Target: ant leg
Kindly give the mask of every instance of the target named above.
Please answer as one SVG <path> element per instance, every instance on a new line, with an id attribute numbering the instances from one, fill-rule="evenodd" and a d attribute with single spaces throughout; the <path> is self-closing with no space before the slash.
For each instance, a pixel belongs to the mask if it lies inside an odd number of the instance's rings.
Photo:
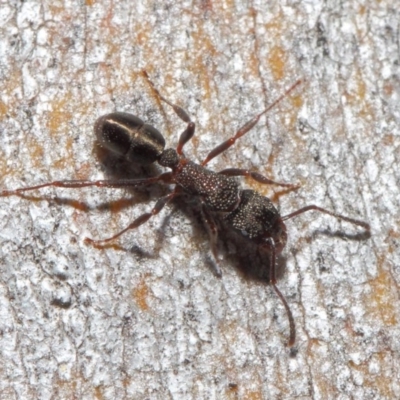
<path id="1" fill-rule="evenodd" d="M 90 238 L 85 238 L 85 243 L 91 244 L 95 246 L 101 246 L 117 238 L 129 230 L 135 229 L 137 228 L 149 220 L 152 216 L 156 215 L 163 209 L 165 205 L 173 199 L 179 192 L 173 191 L 173 192 L 159 199 L 153 209 L 149 212 L 143 214 L 137 218 L 130 224 L 125 228 L 116 234 L 111 237 L 105 239 L 99 240 L 94 240 Z"/>
<path id="2" fill-rule="evenodd" d="M 370 225 L 368 223 L 351 218 L 338 214 L 317 206 L 315 205 L 310 205 L 305 207 L 304 207 L 292 213 L 282 217 L 282 221 L 284 221 L 290 219 L 303 213 L 307 211 L 313 210 L 316 211 L 330 215 L 340 220 L 346 221 L 354 225 L 359 226 L 363 228 L 369 233 L 371 229 Z"/>
<path id="3" fill-rule="evenodd" d="M 172 107 L 174 111 L 180 119 L 188 124 L 186 129 L 182 133 L 180 136 L 177 148 L 176 150 L 179 155 L 183 155 L 183 148 L 186 143 L 193 137 L 195 130 L 195 124 L 191 120 L 188 114 L 184 109 L 177 105 L 171 102 L 167 99 L 161 95 L 161 94 L 154 84 L 150 79 L 146 71 L 143 69 L 142 74 L 158 97 L 167 104 Z"/>
<path id="4" fill-rule="evenodd" d="M 182 133 L 180 136 L 178 144 L 176 150 L 179 155 L 183 155 L 183 146 L 193 137 L 195 130 L 195 125 L 193 122 L 189 122 L 187 127 Z"/>
<path id="5" fill-rule="evenodd" d="M 294 319 L 290 308 L 285 298 L 281 292 L 276 285 L 277 281 L 275 272 L 276 264 L 276 248 L 274 240 L 272 238 L 268 238 L 266 244 L 261 247 L 266 248 L 270 256 L 269 275 L 269 281 L 273 288 L 275 292 L 281 301 L 284 306 L 288 316 L 290 333 L 288 344 L 288 347 L 293 347 L 294 343 L 295 343 L 296 333 Z"/>
<path id="6" fill-rule="evenodd" d="M 215 261 L 214 268 L 215 272 L 218 277 L 222 277 L 222 273 L 220 267 L 220 260 L 218 256 L 217 246 L 218 234 L 218 228 L 216 223 L 214 219 L 211 215 L 203 205 L 201 210 L 202 212 L 203 219 L 206 225 L 207 230 L 209 235 L 211 250 Z"/>
<path id="7" fill-rule="evenodd" d="M 229 168 L 218 172 L 218 174 L 222 174 L 223 175 L 236 177 L 237 176 L 241 176 L 250 177 L 254 180 L 262 184 L 267 184 L 276 185 L 289 188 L 296 189 L 300 187 L 300 185 L 299 185 L 277 182 L 266 177 L 256 172 L 244 169 L 233 168 Z"/>
<path id="8" fill-rule="evenodd" d="M 243 136 L 253 128 L 258 122 L 261 116 L 265 114 L 269 111 L 285 98 L 288 94 L 296 88 L 302 81 L 298 80 L 278 98 L 272 103 L 264 110 L 260 113 L 247 122 L 238 130 L 234 136 L 230 138 L 223 142 L 212 150 L 203 161 L 201 165 L 204 166 L 212 159 L 220 154 L 232 146 L 236 141 L 238 139 Z"/>
<path id="9" fill-rule="evenodd" d="M 0 197 L 3 197 L 15 195 L 19 195 L 24 192 L 49 187 L 74 188 L 80 188 L 94 186 L 99 187 L 116 188 L 133 187 L 146 186 L 161 181 L 168 183 L 172 182 L 172 172 L 167 172 L 154 177 L 139 179 L 104 180 L 98 180 L 94 181 L 86 180 L 67 180 L 55 181 L 33 186 L 20 188 L 13 190 L 6 190 L 0 191 Z"/>
<path id="10" fill-rule="evenodd" d="M 276 293 L 281 300 L 287 312 L 289 321 L 290 329 L 290 336 L 288 344 L 290 348 L 294 345 L 295 337 L 295 329 L 294 320 L 290 309 L 284 297 L 277 287 L 276 282 L 275 270 L 276 254 L 275 242 L 272 238 L 268 238 L 267 242 L 264 246 L 270 253 L 270 281 Z M 332 216 L 340 220 L 342 220 L 364 228 L 369 235 L 371 227 L 368 223 L 344 216 L 330 211 L 315 205 L 309 205 L 298 210 L 281 218 L 283 222 L 284 221 L 290 219 L 303 213 L 307 211 L 318 211 Z"/>

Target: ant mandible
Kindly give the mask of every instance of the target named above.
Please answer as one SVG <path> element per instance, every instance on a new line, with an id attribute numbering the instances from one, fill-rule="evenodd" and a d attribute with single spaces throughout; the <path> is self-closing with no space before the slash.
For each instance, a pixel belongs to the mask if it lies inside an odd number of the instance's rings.
<path id="1" fill-rule="evenodd" d="M 184 156 L 183 147 L 194 136 L 195 126 L 185 110 L 169 101 L 161 95 L 150 79 L 146 71 L 142 71 L 143 75 L 158 97 L 172 108 L 178 117 L 188 125 L 181 134 L 176 149 L 165 149 L 165 139 L 157 129 L 145 123 L 139 118 L 128 113 L 116 112 L 102 116 L 95 122 L 94 131 L 100 145 L 133 163 L 144 165 L 156 162 L 162 166 L 172 170 L 153 177 L 139 179 L 83 180 L 69 180 L 55 181 L 38 185 L 11 190 L 0 191 L 0 196 L 18 195 L 24 192 L 48 187 L 79 188 L 91 186 L 117 188 L 146 186 L 158 182 L 176 185 L 173 191 L 158 200 L 152 210 L 141 215 L 121 231 L 111 237 L 101 240 L 85 239 L 85 242 L 95 245 L 101 245 L 114 240 L 129 230 L 136 229 L 162 210 L 166 204 L 181 194 L 193 196 L 199 199 L 202 215 L 208 231 L 217 275 L 221 275 L 217 250 L 218 228 L 216 217 L 224 220 L 226 226 L 257 245 L 269 255 L 268 275 L 270 283 L 286 309 L 290 328 L 288 346 L 292 347 L 295 342 L 295 329 L 294 318 L 287 302 L 278 287 L 275 270 L 276 266 L 276 258 L 282 251 L 287 241 L 286 227 L 284 222 L 307 211 L 318 211 L 363 228 L 368 235 L 371 227 L 368 223 L 344 216 L 314 205 L 307 206 L 282 217 L 269 198 L 265 197 L 253 190 L 242 190 L 234 177 L 242 176 L 249 177 L 262 184 L 276 185 L 295 190 L 299 185 L 276 182 L 256 172 L 245 169 L 230 168 L 215 172 L 205 168 L 209 161 L 224 152 L 256 125 L 261 117 L 274 107 L 300 84 L 301 80 L 297 81 L 269 106 L 246 123 L 232 137 L 215 147 L 199 165 Z"/>

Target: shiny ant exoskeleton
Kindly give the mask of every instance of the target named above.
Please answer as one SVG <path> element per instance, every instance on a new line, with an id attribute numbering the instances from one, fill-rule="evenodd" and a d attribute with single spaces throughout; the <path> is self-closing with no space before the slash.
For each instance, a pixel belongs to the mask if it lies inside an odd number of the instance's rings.
<path id="1" fill-rule="evenodd" d="M 19 189 L 1 191 L 0 196 L 18 195 L 26 191 L 48 187 L 79 188 L 91 186 L 117 188 L 146 186 L 158 182 L 177 185 L 172 192 L 158 200 L 151 211 L 143 214 L 121 231 L 109 238 L 101 240 L 86 239 L 85 241 L 97 245 L 101 245 L 117 238 L 128 230 L 136 229 L 162 210 L 165 205 L 181 194 L 198 197 L 204 221 L 208 229 L 217 274 L 221 275 L 217 250 L 218 225 L 215 218 L 223 220 L 226 226 L 254 243 L 269 254 L 268 274 L 270 283 L 286 309 L 290 327 L 289 347 L 293 346 L 295 339 L 295 325 L 291 311 L 284 297 L 276 285 L 276 257 L 282 252 L 287 240 L 285 221 L 310 210 L 322 212 L 361 227 L 369 234 L 370 230 L 369 224 L 355 219 L 346 217 L 314 205 L 309 205 L 282 217 L 270 200 L 253 190 L 242 190 L 234 177 L 241 176 L 249 177 L 262 184 L 271 184 L 293 189 L 298 185 L 276 182 L 256 172 L 244 169 L 230 168 L 215 172 L 205 168 L 208 162 L 229 148 L 256 125 L 261 116 L 265 114 L 300 84 L 299 80 L 268 107 L 241 127 L 236 134 L 213 149 L 200 164 L 188 160 L 183 153 L 183 146 L 194 136 L 195 126 L 185 110 L 170 102 L 159 93 L 144 70 L 143 74 L 159 98 L 173 108 L 178 117 L 188 125 L 180 136 L 177 148 L 164 150 L 166 141 L 160 132 L 137 117 L 127 113 L 115 112 L 101 117 L 96 121 L 94 130 L 100 145 L 133 163 L 144 165 L 156 162 L 162 166 L 172 170 L 153 177 L 138 179 L 118 179 L 90 181 L 86 180 L 70 180 L 56 181 Z"/>

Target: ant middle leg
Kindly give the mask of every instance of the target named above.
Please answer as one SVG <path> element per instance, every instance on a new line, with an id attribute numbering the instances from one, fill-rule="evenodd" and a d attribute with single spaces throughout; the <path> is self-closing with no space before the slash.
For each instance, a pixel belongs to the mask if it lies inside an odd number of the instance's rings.
<path id="1" fill-rule="evenodd" d="M 204 166 L 211 160 L 231 147 L 239 138 L 243 136 L 251 130 L 258 122 L 261 116 L 265 114 L 273 108 L 279 103 L 291 92 L 303 81 L 298 80 L 288 89 L 265 109 L 243 125 L 235 134 L 235 135 L 220 144 L 213 149 L 207 156 L 203 161 L 201 165 Z"/>
<path id="2" fill-rule="evenodd" d="M 104 239 L 96 240 L 89 238 L 85 238 L 85 243 L 91 244 L 95 246 L 101 246 L 109 242 L 114 240 L 122 235 L 126 232 L 137 228 L 146 222 L 152 217 L 160 212 L 165 206 L 168 203 L 175 197 L 180 193 L 175 189 L 173 192 L 159 199 L 153 209 L 149 212 L 145 213 L 141 215 L 137 218 L 125 228 L 119 232 L 108 238 Z"/>
<path id="3" fill-rule="evenodd" d="M 183 155 L 183 148 L 186 143 L 192 138 L 195 132 L 195 123 L 191 121 L 191 120 L 187 112 L 181 107 L 171 102 L 163 96 L 161 94 L 154 84 L 150 79 L 150 78 L 145 70 L 143 70 L 142 74 L 158 97 L 167 104 L 172 107 L 177 116 L 184 122 L 187 123 L 187 127 L 181 134 L 179 138 L 178 146 L 177 146 L 176 150 L 179 155 Z"/>
<path id="4" fill-rule="evenodd" d="M 275 181 L 257 172 L 245 169 L 233 168 L 228 168 L 218 172 L 220 174 L 233 177 L 240 176 L 250 177 L 254 180 L 262 184 L 266 184 L 275 185 L 292 189 L 299 189 L 300 185 L 285 183 Z"/>

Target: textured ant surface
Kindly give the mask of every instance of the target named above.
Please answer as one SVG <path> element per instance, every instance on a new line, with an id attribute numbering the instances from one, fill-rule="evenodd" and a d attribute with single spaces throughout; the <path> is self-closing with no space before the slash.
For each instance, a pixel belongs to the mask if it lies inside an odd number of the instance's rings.
<path id="1" fill-rule="evenodd" d="M 255 171 L 236 168 L 230 168 L 215 172 L 206 168 L 208 162 L 234 145 L 236 141 L 247 133 L 258 123 L 259 119 L 299 86 L 300 80 L 295 83 L 265 109 L 243 125 L 234 135 L 213 149 L 199 165 L 185 157 L 183 147 L 195 134 L 195 125 L 185 110 L 166 99 L 156 88 L 144 70 L 143 75 L 156 95 L 173 109 L 176 114 L 187 126 L 180 136 L 177 147 L 165 149 L 165 139 L 157 129 L 145 123 L 139 118 L 127 113 L 116 112 L 102 116 L 95 123 L 94 130 L 99 144 L 103 147 L 130 162 L 140 165 L 148 165 L 156 162 L 170 170 L 156 176 L 137 179 L 81 180 L 62 180 L 11 190 L 0 191 L 0 196 L 20 195 L 24 192 L 48 187 L 79 188 L 91 186 L 114 188 L 140 188 L 157 183 L 176 184 L 172 191 L 159 199 L 151 210 L 139 216 L 124 229 L 107 239 L 97 240 L 86 238 L 85 241 L 96 246 L 102 246 L 116 239 L 127 231 L 136 229 L 156 215 L 172 200 L 183 195 L 195 198 L 200 205 L 201 215 L 208 232 L 217 275 L 221 276 L 220 261 L 217 248 L 218 235 L 221 221 L 227 229 L 238 234 L 255 245 L 265 257 L 264 267 L 267 271 L 269 281 L 286 310 L 288 316 L 290 331 L 288 344 L 291 348 L 295 342 L 295 326 L 292 313 L 285 298 L 277 286 L 276 270 L 277 256 L 281 253 L 287 242 L 287 234 L 285 221 L 309 211 L 318 211 L 360 227 L 369 235 L 370 227 L 368 223 L 338 214 L 314 205 L 309 205 L 282 217 L 270 199 L 253 190 L 242 190 L 236 177 L 248 177 L 262 184 L 279 186 L 289 189 L 297 189 L 299 185 L 277 182 Z"/>

